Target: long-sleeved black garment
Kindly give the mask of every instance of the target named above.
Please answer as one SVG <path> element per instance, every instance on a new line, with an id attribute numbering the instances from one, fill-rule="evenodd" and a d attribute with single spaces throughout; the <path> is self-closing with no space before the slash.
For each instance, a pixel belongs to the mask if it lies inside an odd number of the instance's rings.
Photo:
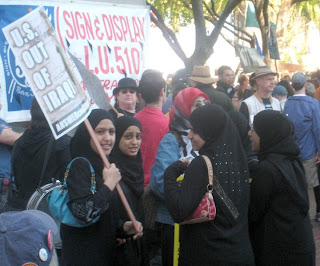
<path id="1" fill-rule="evenodd" d="M 245 154 L 243 150 L 238 131 L 228 116 L 218 105 L 206 105 L 195 110 L 190 117 L 190 122 L 193 128 L 193 132 L 197 134 L 206 141 L 199 151 L 200 154 L 208 156 L 212 163 L 214 173 L 224 191 L 228 196 L 237 210 L 237 215 L 233 212 L 223 196 L 214 189 L 213 194 L 217 212 L 214 221 L 180 226 L 180 246 L 179 265 L 253 265 L 253 254 L 249 238 L 248 227 L 249 183 L 249 176 Z M 206 164 L 203 158 L 199 156 L 193 160 L 187 168 L 182 162 L 178 161 L 168 167 L 164 175 L 165 184 L 164 185 L 166 206 L 175 222 L 182 222 L 195 211 L 205 193 L 208 182 L 208 172 Z M 180 186 L 175 179 L 185 171 L 185 176 Z"/>
<path id="2" fill-rule="evenodd" d="M 84 223 L 91 220 L 100 215 L 100 219 L 95 223 L 86 227 L 78 228 L 72 227 L 67 225 L 61 224 L 61 235 L 63 243 L 63 247 L 62 251 L 63 261 L 64 265 L 113 265 L 114 260 L 116 237 L 116 229 L 118 225 L 118 219 L 115 205 L 116 199 L 116 192 L 111 191 L 107 186 L 103 184 L 101 173 L 96 172 L 96 193 L 92 194 L 90 190 L 91 181 L 90 177 L 91 175 L 88 163 L 82 159 L 78 159 L 73 164 L 70 170 L 67 182 L 70 201 L 68 205 L 71 211 L 76 218 Z"/>
<path id="3" fill-rule="evenodd" d="M 37 129 L 27 129 L 21 137 L 16 142 L 13 147 L 12 164 L 12 171 L 14 182 L 14 186 L 10 189 L 9 198 L 5 208 L 8 210 L 23 210 L 25 209 L 29 199 L 39 186 L 42 170 L 46 153 L 47 152 L 49 143 L 52 142 L 51 149 L 46 168 L 40 186 L 42 186 L 52 182 L 52 179 L 56 179 L 63 180 L 65 170 L 67 165 L 71 158 L 70 151 L 70 136 L 64 136 L 55 141 L 49 128 L 39 128 Z"/>
<path id="4" fill-rule="evenodd" d="M 260 139 L 259 163 L 256 167 L 251 185 L 251 192 L 249 214 L 249 222 L 250 234 L 255 257 L 256 265 L 315 265 L 315 248 L 310 220 L 308 212 L 309 206 L 306 177 L 305 176 L 303 165 L 298 157 L 300 150 L 293 137 L 293 126 L 286 116 L 277 111 L 269 110 L 261 112 L 255 116 L 253 126 Z"/>

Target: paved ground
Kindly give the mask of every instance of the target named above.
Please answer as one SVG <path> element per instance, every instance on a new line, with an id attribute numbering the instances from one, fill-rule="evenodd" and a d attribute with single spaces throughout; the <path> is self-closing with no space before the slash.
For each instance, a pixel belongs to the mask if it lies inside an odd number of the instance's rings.
<path id="1" fill-rule="evenodd" d="M 316 265 L 319 266 L 320 266 L 320 222 L 316 222 L 314 219 L 315 215 L 315 204 L 313 190 L 309 190 L 310 208 L 309 214 L 310 214 L 311 221 L 313 228 L 313 233 L 315 241 L 316 249 Z"/>

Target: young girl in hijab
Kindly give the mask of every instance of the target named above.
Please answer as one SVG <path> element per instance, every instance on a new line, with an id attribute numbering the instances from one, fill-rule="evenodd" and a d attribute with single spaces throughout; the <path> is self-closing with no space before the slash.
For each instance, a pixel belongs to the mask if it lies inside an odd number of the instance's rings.
<path id="1" fill-rule="evenodd" d="M 249 133 L 252 143 L 253 151 L 258 152 L 259 160 L 251 185 L 251 195 L 249 213 L 250 230 L 256 265 L 315 265 L 315 248 L 310 219 L 308 214 L 309 206 L 307 184 L 303 166 L 299 158 L 300 150 L 294 139 L 294 128 L 287 116 L 277 111 L 269 110 L 258 113 L 254 118 L 253 127 Z"/>
<path id="2" fill-rule="evenodd" d="M 137 220 L 142 221 L 143 217 L 142 195 L 144 190 L 144 173 L 142 165 L 142 160 L 140 151 L 141 139 L 141 125 L 139 120 L 129 116 L 122 116 L 115 121 L 116 135 L 116 139 L 114 147 L 110 155 L 110 161 L 116 164 L 117 167 L 120 171 L 122 177 L 120 184 L 131 208 Z M 117 265 L 137 265 L 141 264 L 141 244 L 139 240 L 129 240 L 117 247 Z M 124 221 L 128 220 L 126 212 L 123 207 L 120 207 L 120 219 Z"/>
<path id="3" fill-rule="evenodd" d="M 212 192 L 216 207 L 216 215 L 215 220 L 201 223 L 180 226 L 180 244 L 179 265 L 254 265 L 253 256 L 248 231 L 249 178 L 246 158 L 237 130 L 225 111 L 217 105 L 209 104 L 196 109 L 190 116 L 190 130 L 188 137 L 191 141 L 194 150 L 199 151 L 199 155 L 205 155 L 211 160 L 214 174 L 220 185 L 215 185 Z M 208 179 L 208 170 L 203 156 L 197 156 L 188 166 L 181 161 L 177 161 L 168 167 L 164 175 L 164 188 L 166 205 L 174 221 L 178 223 L 182 222 L 195 211 L 207 191 Z M 176 178 L 185 172 L 183 182 L 178 185 Z"/>
<path id="4" fill-rule="evenodd" d="M 67 180 L 68 192 L 70 199 L 68 206 L 71 212 L 76 218 L 80 222 L 88 225 L 80 228 L 61 224 L 62 252 L 62 257 L 63 265 L 113 265 L 116 243 L 116 229 L 120 226 L 126 231 L 132 230 L 132 222 L 127 222 L 121 225 L 119 219 L 117 201 L 118 203 L 115 187 L 121 178 L 121 174 L 113 163 L 109 169 L 105 167 L 97 149 L 83 122 L 76 131 L 71 141 L 71 152 L 72 158 L 80 157 L 84 157 L 89 160 L 95 171 L 96 191 L 93 195 L 90 189 L 91 183 L 91 174 L 89 165 L 87 161 L 81 158 L 74 161 L 70 169 Z M 88 118 L 105 156 L 109 155 L 113 147 L 115 140 L 115 128 L 110 113 L 101 109 L 97 109 L 92 111 Z M 94 223 L 90 223 L 99 216 L 99 220 Z"/>
<path id="5" fill-rule="evenodd" d="M 157 197 L 158 196 L 162 201 L 158 208 L 155 221 L 161 224 L 161 233 L 162 265 L 171 265 L 173 260 L 174 223 L 164 203 L 164 186 L 163 175 L 167 167 L 172 163 L 180 159 L 186 159 L 190 161 L 199 154 L 192 149 L 191 141 L 187 137 L 189 130 L 189 123 L 188 119 L 191 113 L 197 108 L 205 104 L 209 99 L 207 95 L 196 88 L 190 87 L 182 90 L 177 94 L 174 100 L 174 107 L 171 115 L 170 132 L 166 134 L 160 143 L 157 152 L 156 161 L 151 171 L 151 178 L 150 187 Z"/>

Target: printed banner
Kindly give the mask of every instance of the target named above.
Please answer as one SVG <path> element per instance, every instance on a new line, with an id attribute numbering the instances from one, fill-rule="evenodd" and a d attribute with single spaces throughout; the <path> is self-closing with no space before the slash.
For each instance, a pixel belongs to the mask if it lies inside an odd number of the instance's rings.
<path id="1" fill-rule="evenodd" d="M 16 59 L 24 74 L 26 79 L 46 118 L 55 138 L 59 138 L 81 123 L 89 114 L 91 109 L 89 100 L 86 96 L 80 84 L 77 86 L 71 67 L 65 56 L 60 44 L 56 39 L 54 30 L 49 21 L 43 8 L 38 8 L 12 23 L 2 29 L 8 43 Z"/>
<path id="2" fill-rule="evenodd" d="M 124 77 L 124 72 L 130 77 L 138 81 L 146 67 L 145 55 L 148 47 L 149 11 L 146 7 L 123 5 L 117 5 L 102 3 L 84 3 L 78 2 L 72 3 L 33 1 L 24 0 L 22 6 L 20 1 L 6 1 L 0 0 L 0 25 L 1 29 L 24 16 L 45 2 L 44 9 L 64 50 L 68 50 L 82 62 L 92 72 L 98 76 L 109 100 L 114 101 L 112 92 L 120 79 Z M 0 101 L 2 108 L 0 112 L 0 117 L 9 122 L 18 122 L 31 120 L 29 110 L 34 96 L 29 84 L 4 35 L 0 30 L 0 40 L 3 45 L 0 51 Z M 85 91 L 85 86 L 81 83 Z"/>
<path id="3" fill-rule="evenodd" d="M 241 45 L 237 43 L 235 43 L 235 45 L 236 55 L 239 56 L 240 60 L 241 66 L 242 67 L 244 72 L 247 73 L 255 72 L 256 68 L 259 66 L 265 66 L 265 64 L 261 57 L 258 53 L 256 49 L 246 47 Z"/>

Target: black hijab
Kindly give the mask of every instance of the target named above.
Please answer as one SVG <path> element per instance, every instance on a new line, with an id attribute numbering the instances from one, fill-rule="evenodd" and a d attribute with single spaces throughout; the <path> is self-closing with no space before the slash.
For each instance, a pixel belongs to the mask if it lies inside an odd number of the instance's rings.
<path id="1" fill-rule="evenodd" d="M 282 175 L 283 181 L 287 184 L 288 190 L 292 197 L 292 199 L 300 208 L 303 214 L 307 214 L 309 208 L 306 177 L 303 166 L 299 158 L 298 158 L 300 151 L 299 147 L 294 139 L 294 128 L 291 122 L 286 115 L 283 114 L 278 111 L 270 110 L 265 110 L 255 115 L 253 124 L 254 129 L 260 138 L 260 143 L 259 160 L 266 160 L 273 164 L 281 173 Z"/>
<path id="2" fill-rule="evenodd" d="M 141 132 L 141 125 L 140 121 L 133 117 L 129 116 L 123 116 L 115 120 L 116 135 L 116 139 L 114 147 L 110 155 L 111 162 L 115 163 L 117 167 L 120 171 L 122 177 L 121 181 L 124 182 L 135 195 L 140 198 L 144 190 L 144 173 L 142 165 L 142 159 L 140 149 L 136 156 L 129 156 L 124 154 L 119 148 L 119 144 L 122 137 L 125 132 L 130 126 L 134 126 L 138 127 Z"/>
<path id="3" fill-rule="evenodd" d="M 81 123 L 77 129 L 71 141 L 71 154 L 72 158 L 81 157 L 87 157 L 93 166 L 96 173 L 97 174 L 101 175 L 104 165 L 102 160 L 99 154 L 98 154 L 91 148 L 90 143 L 91 138 L 87 129 L 84 123 Z M 88 117 L 88 119 L 93 129 L 95 129 L 102 120 L 107 119 L 113 121 L 111 114 L 105 110 L 101 109 L 94 109 Z"/>
<path id="4" fill-rule="evenodd" d="M 233 111 L 229 111 L 228 114 L 231 119 L 238 130 L 241 141 L 246 154 L 249 160 L 249 158 L 251 158 L 256 157 L 255 153 L 252 152 L 252 148 L 250 139 L 248 135 L 248 132 L 250 129 L 248 121 L 245 116 L 241 113 L 235 110 L 231 110 Z"/>
<path id="5" fill-rule="evenodd" d="M 240 213 L 246 213 L 245 209 L 248 209 L 249 177 L 246 156 L 243 149 L 238 130 L 227 114 L 220 106 L 213 104 L 209 104 L 196 109 L 191 115 L 189 120 L 193 128 L 193 131 L 199 135 L 206 142 L 198 152 L 202 155 L 206 155 L 212 160 L 213 164 L 214 172 L 225 192 L 231 200 Z M 223 203 L 227 205 L 227 203 L 222 198 Z M 230 210 L 230 206 L 226 207 Z"/>

